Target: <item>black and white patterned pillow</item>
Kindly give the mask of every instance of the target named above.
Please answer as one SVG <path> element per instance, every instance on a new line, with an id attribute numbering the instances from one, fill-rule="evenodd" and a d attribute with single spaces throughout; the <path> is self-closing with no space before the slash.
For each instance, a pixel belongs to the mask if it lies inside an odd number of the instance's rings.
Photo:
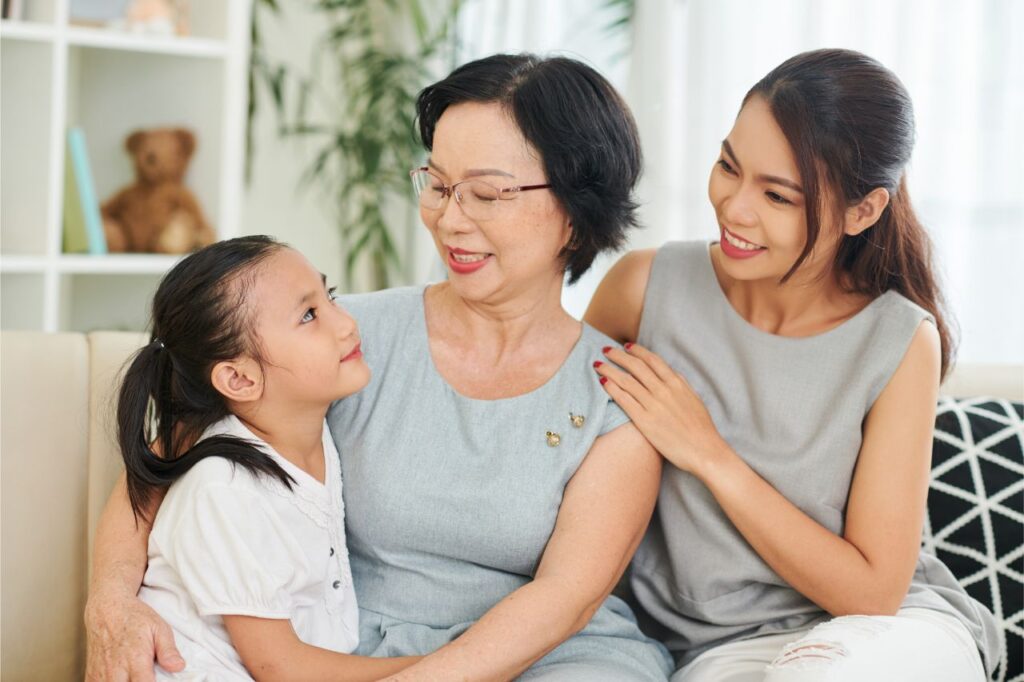
<path id="1" fill-rule="evenodd" d="M 992 677 L 998 682 L 1024 682 L 1024 403 L 984 397 L 957 399 L 943 396 L 939 401 L 934 436 L 932 471 L 924 536 L 924 549 L 937 555 L 951 570 L 969 594 L 990 608 L 995 615 L 1001 629 L 1006 659 Z"/>

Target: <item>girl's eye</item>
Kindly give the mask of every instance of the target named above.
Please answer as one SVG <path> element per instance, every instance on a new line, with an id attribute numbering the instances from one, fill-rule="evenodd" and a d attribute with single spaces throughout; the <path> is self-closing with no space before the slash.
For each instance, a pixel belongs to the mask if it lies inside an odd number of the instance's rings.
<path id="1" fill-rule="evenodd" d="M 327 292 L 328 299 L 332 302 L 337 302 L 339 295 L 337 292 L 337 287 L 330 287 Z"/>
<path id="2" fill-rule="evenodd" d="M 771 191 L 767 191 L 766 195 L 771 202 L 779 204 L 791 204 L 791 202 L 783 197 L 779 194 L 775 192 Z"/>
<path id="3" fill-rule="evenodd" d="M 723 171 L 730 175 L 734 175 L 735 171 L 731 165 L 724 158 L 720 158 L 717 163 L 721 167 Z"/>
<path id="4" fill-rule="evenodd" d="M 317 318 L 316 308 L 311 308 L 306 311 L 301 320 L 301 323 L 304 324 L 311 322 Z"/>

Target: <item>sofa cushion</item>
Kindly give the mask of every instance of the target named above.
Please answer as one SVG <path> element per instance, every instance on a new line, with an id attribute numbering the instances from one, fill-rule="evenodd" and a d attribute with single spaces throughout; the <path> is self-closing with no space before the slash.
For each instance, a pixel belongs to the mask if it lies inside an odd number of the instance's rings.
<path id="1" fill-rule="evenodd" d="M 0 383 L 4 395 L 0 408 L 0 473 L 2 496 L 2 615 L 0 679 L 9 680 L 73 680 L 82 678 L 85 641 L 81 624 L 85 598 L 84 566 L 86 551 L 86 494 L 87 452 L 85 435 L 89 428 L 88 396 L 89 382 L 88 351 L 84 335 L 70 333 L 48 334 L 4 331 L 0 337 Z"/>
<path id="2" fill-rule="evenodd" d="M 1001 399 L 980 397 L 960 399 L 943 396 L 939 400 L 934 437 L 932 470 L 924 537 L 925 549 L 937 555 L 951 570 L 970 595 L 983 603 L 993 612 L 1001 628 L 1006 661 L 992 678 L 998 680 L 1024 680 L 1024 545 L 1024 403 Z"/>

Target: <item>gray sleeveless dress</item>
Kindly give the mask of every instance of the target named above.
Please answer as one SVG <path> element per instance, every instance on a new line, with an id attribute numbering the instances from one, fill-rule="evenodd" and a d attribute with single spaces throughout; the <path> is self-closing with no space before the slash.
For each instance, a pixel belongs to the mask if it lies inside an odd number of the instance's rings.
<path id="1" fill-rule="evenodd" d="M 453 640 L 500 600 L 532 579 L 555 523 L 565 488 L 597 437 L 627 422 L 629 418 L 604 394 L 590 365 L 612 341 L 588 325 L 559 372 L 537 390 L 505 400 L 474 400 L 456 393 L 435 370 L 429 351 L 421 286 L 343 297 L 341 303 L 358 322 L 372 379 L 364 390 L 335 404 L 327 418 L 341 457 L 349 557 L 360 611 L 360 654 L 376 656 L 426 655 Z M 661 644 L 642 635 L 629 608 L 618 597 L 609 597 L 586 628 L 535 664 L 521 679 L 582 680 L 666 680 L 672 661 Z M 569 413 L 585 417 L 582 427 L 573 426 Z M 558 446 L 548 445 L 548 431 L 559 436 Z"/>
<path id="2" fill-rule="evenodd" d="M 707 242 L 668 243 L 657 251 L 646 292 L 638 342 L 658 353 L 687 380 L 703 400 L 722 436 L 761 476 L 817 522 L 841 535 L 849 490 L 862 439 L 862 421 L 900 363 L 919 324 L 932 316 L 894 291 L 881 295 L 855 316 L 830 331 L 808 338 L 787 338 L 763 332 L 742 319 L 722 292 L 712 265 Z M 705 486 L 692 476 L 666 464 L 656 513 L 631 566 L 630 585 L 650 633 L 664 641 L 681 667 L 707 649 L 734 640 L 799 629 L 829 617 L 820 608 L 793 589 L 762 560 L 731 523 Z M 940 560 L 922 552 L 904 606 L 934 609 L 960 618 L 975 638 L 990 674 L 998 660 L 998 637 L 994 618 L 984 606 L 969 597 Z"/>

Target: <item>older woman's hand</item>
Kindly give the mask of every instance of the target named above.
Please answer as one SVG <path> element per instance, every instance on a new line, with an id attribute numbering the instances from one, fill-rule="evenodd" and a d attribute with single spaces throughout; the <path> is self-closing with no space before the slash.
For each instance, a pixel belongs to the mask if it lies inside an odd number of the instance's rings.
<path id="1" fill-rule="evenodd" d="M 595 368 L 606 391 L 628 415 L 636 426 L 658 452 L 678 468 L 703 478 L 707 465 L 717 460 L 729 447 L 719 433 L 708 411 L 700 398 L 685 379 L 656 354 L 634 343 L 626 343 L 623 349 L 608 347 L 604 349 L 605 355 L 611 362 L 595 362 Z"/>
<path id="2" fill-rule="evenodd" d="M 181 672 L 185 667 L 185 662 L 175 646 L 172 630 L 149 606 L 133 595 L 121 593 L 106 593 L 98 589 L 89 598 L 85 612 L 85 622 L 87 634 L 87 663 L 85 679 L 89 682 L 150 682 L 155 680 L 154 659 L 168 672 Z"/>

